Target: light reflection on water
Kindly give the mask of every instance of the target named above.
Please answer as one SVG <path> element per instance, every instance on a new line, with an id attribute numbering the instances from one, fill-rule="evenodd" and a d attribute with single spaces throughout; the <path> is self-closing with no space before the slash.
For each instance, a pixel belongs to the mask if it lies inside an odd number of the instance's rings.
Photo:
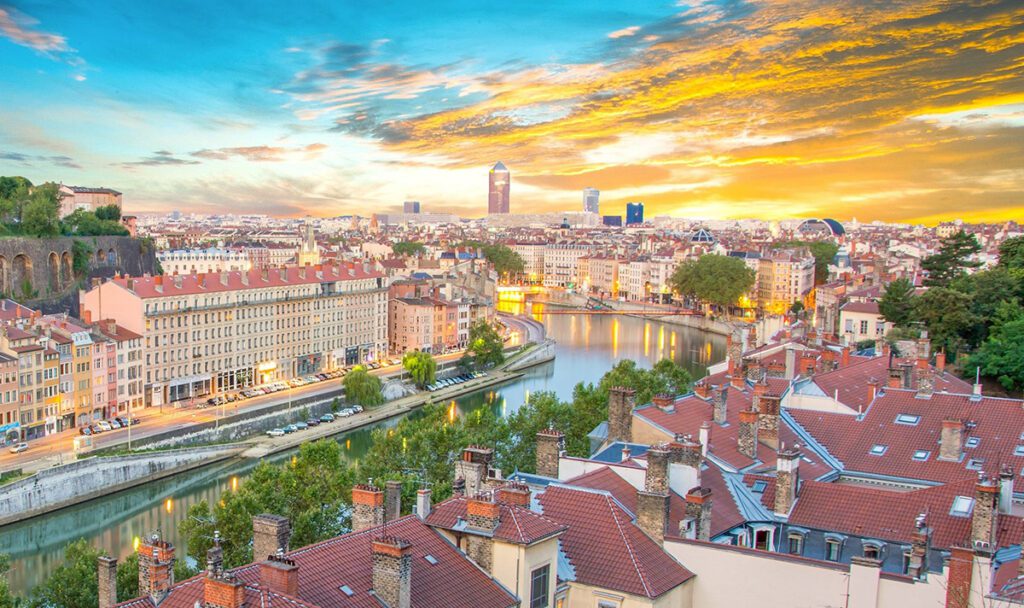
<path id="1" fill-rule="evenodd" d="M 255 465 L 255 461 L 231 461 L 213 465 L 30 520 L 0 528 L 0 553 L 11 554 L 12 568 L 9 577 L 13 590 L 22 594 L 61 563 L 63 545 L 81 536 L 121 559 L 132 551 L 134 539 L 158 529 L 167 539 L 181 547 L 176 530 L 190 506 L 204 499 L 212 504 L 228 489 L 239 487 Z M 527 304 L 531 316 L 544 324 L 549 335 L 557 341 L 555 361 L 529 370 L 524 376 L 503 386 L 489 388 L 456 400 L 450 415 L 463 414 L 485 406 L 505 416 L 538 391 L 553 391 L 563 398 L 571 398 L 572 390 L 577 382 L 596 382 L 617 360 L 634 359 L 646 367 L 668 357 L 700 376 L 708 365 L 725 357 L 725 338 L 685 327 L 632 317 L 604 315 L 544 315 L 541 304 Z M 370 445 L 369 427 L 337 436 L 347 463 L 356 464 Z M 294 455 L 290 451 L 267 458 L 274 462 L 286 461 Z M 395 420 L 380 424 L 393 427 Z M 521 303 L 518 312 L 526 310 Z"/>

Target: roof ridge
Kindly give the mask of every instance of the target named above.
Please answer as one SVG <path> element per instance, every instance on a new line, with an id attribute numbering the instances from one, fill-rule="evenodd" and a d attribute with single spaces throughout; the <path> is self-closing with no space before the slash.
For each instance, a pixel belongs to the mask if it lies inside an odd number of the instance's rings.
<path id="1" fill-rule="evenodd" d="M 625 546 L 645 592 L 646 597 L 652 597 L 650 589 L 647 583 L 646 578 L 639 564 L 631 543 L 625 533 L 615 510 L 618 503 L 614 504 L 610 501 L 614 498 L 608 494 L 605 498 L 613 519 Z"/>
<path id="2" fill-rule="evenodd" d="M 510 508 L 506 504 L 506 507 L 511 515 L 514 524 L 518 533 L 518 537 L 520 541 L 525 543 L 526 539 L 522 529 L 518 522 L 518 518 L 516 514 L 514 509 Z"/>

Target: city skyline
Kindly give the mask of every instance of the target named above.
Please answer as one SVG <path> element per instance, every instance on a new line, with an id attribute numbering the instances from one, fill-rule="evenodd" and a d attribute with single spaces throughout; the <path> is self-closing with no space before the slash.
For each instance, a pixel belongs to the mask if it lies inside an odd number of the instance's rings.
<path id="1" fill-rule="evenodd" d="M 134 212 L 235 210 L 276 215 L 334 215 L 401 210 L 404 200 L 419 200 L 431 210 L 483 217 L 482 174 L 499 158 L 517 171 L 516 214 L 577 208 L 582 187 L 600 188 L 606 213 L 619 213 L 627 201 L 644 201 L 647 215 L 781 219 L 801 216 L 933 223 L 948 219 L 1002 221 L 1023 215 L 1024 94 L 1020 64 L 1024 6 L 1005 0 L 972 7 L 923 1 L 891 6 L 856 3 L 689 2 L 591 3 L 545 8 L 505 5 L 498 21 L 489 5 L 451 6 L 408 20 L 411 4 L 366 7 L 324 4 L 295 12 L 272 6 L 182 4 L 173 10 L 112 2 L 0 5 L 0 57 L 3 61 L 4 118 L 0 123 L 0 173 L 78 185 L 113 187 L 125 193 L 125 206 Z"/>

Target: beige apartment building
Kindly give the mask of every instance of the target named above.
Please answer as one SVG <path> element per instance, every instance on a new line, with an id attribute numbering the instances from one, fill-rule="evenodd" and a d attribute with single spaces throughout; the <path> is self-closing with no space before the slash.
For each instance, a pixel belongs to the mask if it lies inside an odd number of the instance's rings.
<path id="1" fill-rule="evenodd" d="M 757 293 L 759 306 L 769 313 L 780 314 L 786 312 L 796 300 L 810 306 L 809 297 L 814 287 L 815 269 L 815 259 L 807 248 L 797 248 L 774 251 L 758 260 L 757 283 Z"/>
<path id="2" fill-rule="evenodd" d="M 81 294 L 82 317 L 100 319 L 115 318 L 122 327 L 143 337 L 145 403 L 149 406 L 187 401 L 209 395 L 319 372 L 333 367 L 373 360 L 387 351 L 387 290 L 382 274 L 366 264 L 347 263 L 342 265 L 290 266 L 257 270 L 168 276 L 117 277 Z"/>

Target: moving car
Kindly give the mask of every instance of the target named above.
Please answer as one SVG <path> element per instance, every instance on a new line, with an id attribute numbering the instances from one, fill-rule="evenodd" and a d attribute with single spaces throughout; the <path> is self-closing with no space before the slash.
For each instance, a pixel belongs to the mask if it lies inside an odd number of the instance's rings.
<path id="1" fill-rule="evenodd" d="M 271 437 L 279 437 L 285 435 L 285 431 L 280 428 L 276 428 L 269 430 L 266 434 Z"/>
<path id="2" fill-rule="evenodd" d="M 17 454 L 26 451 L 29 447 L 27 443 L 19 443 L 12 446 L 9 451 L 13 454 Z"/>

